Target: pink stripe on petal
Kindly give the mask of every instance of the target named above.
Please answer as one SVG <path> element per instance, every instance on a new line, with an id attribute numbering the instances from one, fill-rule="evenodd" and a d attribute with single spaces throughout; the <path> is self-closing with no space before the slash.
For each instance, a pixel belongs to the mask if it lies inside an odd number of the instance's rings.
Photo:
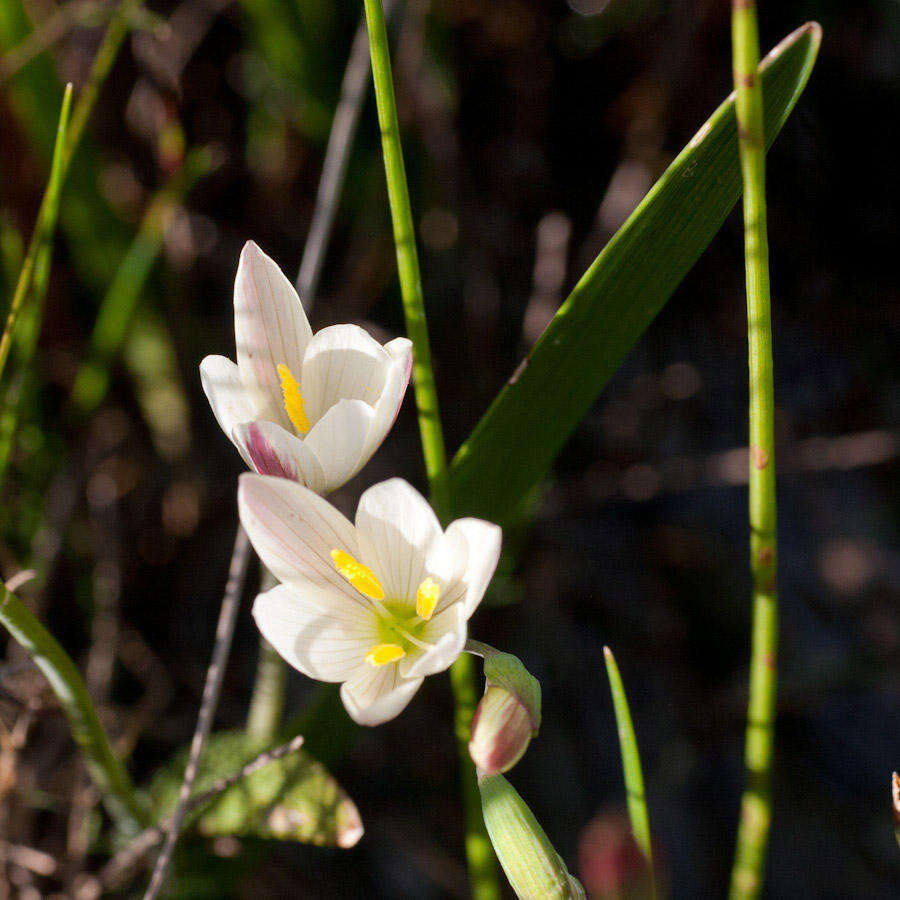
<path id="1" fill-rule="evenodd" d="M 256 423 L 250 423 L 247 427 L 247 433 L 248 437 L 246 447 L 254 468 L 259 474 L 276 476 L 295 481 L 301 480 L 294 468 L 289 462 L 280 458 L 276 450 L 263 433 Z"/>

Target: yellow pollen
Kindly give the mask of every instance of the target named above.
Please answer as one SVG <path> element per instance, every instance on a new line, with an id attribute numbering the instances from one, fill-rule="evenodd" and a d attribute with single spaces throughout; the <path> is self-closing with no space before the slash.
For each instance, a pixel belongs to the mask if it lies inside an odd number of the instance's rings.
<path id="1" fill-rule="evenodd" d="M 406 655 L 404 649 L 400 646 L 396 644 L 381 644 L 373 647 L 365 657 L 365 661 L 371 665 L 377 667 L 382 666 L 397 661 Z"/>
<path id="2" fill-rule="evenodd" d="M 440 594 L 440 586 L 429 576 L 423 580 L 418 589 L 416 599 L 416 613 L 424 620 L 428 621 L 432 616 L 436 607 Z"/>
<path id="3" fill-rule="evenodd" d="M 305 411 L 305 404 L 297 381 L 286 364 L 278 364 L 277 369 L 280 380 L 285 408 L 291 422 L 299 433 L 306 434 L 310 429 L 309 421 Z"/>
<path id="4" fill-rule="evenodd" d="M 384 589 L 371 569 L 355 560 L 349 553 L 339 549 L 332 549 L 331 556 L 337 570 L 354 587 L 362 594 L 374 600 L 382 600 L 385 596 Z"/>

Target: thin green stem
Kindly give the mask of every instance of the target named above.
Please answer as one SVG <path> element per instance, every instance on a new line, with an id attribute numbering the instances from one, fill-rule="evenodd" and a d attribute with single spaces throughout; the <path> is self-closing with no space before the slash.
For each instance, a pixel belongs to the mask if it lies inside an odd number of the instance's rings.
<path id="1" fill-rule="evenodd" d="M 122 830 L 132 833 L 148 823 L 147 811 L 139 799 L 123 763 L 114 753 L 80 674 L 70 658 L 51 634 L 17 597 L 0 584 L 0 622 L 26 651 L 48 680 L 68 718 L 73 736 L 83 753 L 89 772 L 101 795 L 109 813 Z"/>
<path id="2" fill-rule="evenodd" d="M 774 391 L 765 179 L 765 153 L 762 92 L 758 76 L 759 50 L 758 27 L 754 0 L 733 0 L 732 27 L 733 60 L 743 193 L 749 357 L 749 436 L 750 440 L 749 501 L 751 567 L 753 586 L 753 613 L 748 712 L 745 752 L 746 784 L 742 801 L 730 895 L 735 900 L 758 897 L 762 889 L 771 816 L 771 773 L 776 705 L 778 618 L 776 579 L 777 553 L 777 518 L 774 440 Z"/>
<path id="3" fill-rule="evenodd" d="M 444 522 L 450 512 L 446 455 L 433 370 L 413 220 L 403 159 L 384 12 L 381 0 L 364 0 L 374 84 L 401 289 L 407 333 L 413 344 L 413 382 L 426 470 L 436 513 Z M 466 817 L 466 854 L 473 895 L 480 900 L 494 900 L 500 896 L 495 859 L 483 819 L 474 768 L 468 752 L 471 724 L 476 702 L 475 672 L 471 657 L 463 653 L 451 668 L 451 679 L 456 707 L 455 724 Z"/>
<path id="4" fill-rule="evenodd" d="M 392 221 L 407 334 L 413 344 L 413 381 L 426 469 L 436 513 L 443 519 L 449 512 L 449 499 L 447 495 L 447 462 L 434 377 L 415 234 L 401 145 L 384 13 L 381 0 L 365 0 L 372 68 Z"/>
<path id="5" fill-rule="evenodd" d="M 630 821 L 635 839 L 645 857 L 650 874 L 652 888 L 655 897 L 655 877 L 653 868 L 652 845 L 641 762 L 634 727 L 626 694 L 619 670 L 613 654 L 609 647 L 604 647 L 605 660 L 614 706 L 627 795 L 627 803 Z"/>
<path id="6" fill-rule="evenodd" d="M 287 668 L 285 662 L 271 644 L 260 635 L 257 667 L 252 695 L 248 712 L 246 729 L 248 734 L 266 741 L 272 741 L 279 732 L 283 713 Z M 262 567 L 260 592 L 268 590 L 276 585 L 277 581 L 266 568 Z"/>
<path id="7" fill-rule="evenodd" d="M 30 290 L 41 259 L 43 248 L 50 242 L 58 216 L 60 194 L 66 171 L 69 122 L 72 96 L 72 87 L 70 83 L 65 89 L 60 115 L 49 180 L 37 217 L 27 253 L 22 266 L 0 341 L 0 378 L 3 372 L 11 350 L 18 322 L 27 296 Z"/>

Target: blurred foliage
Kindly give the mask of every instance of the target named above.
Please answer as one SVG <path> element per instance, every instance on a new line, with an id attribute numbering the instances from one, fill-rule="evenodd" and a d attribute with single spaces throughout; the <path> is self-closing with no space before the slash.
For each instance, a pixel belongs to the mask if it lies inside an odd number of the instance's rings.
<path id="1" fill-rule="evenodd" d="M 269 763 L 241 780 L 208 804 L 204 804 L 193 817 L 198 832 L 206 837 L 232 835 L 295 840 L 320 846 L 352 847 L 362 834 L 362 823 L 356 806 L 326 769 L 302 749 Z M 216 780 L 236 772 L 266 749 L 265 744 L 241 732 L 222 732 L 211 735 L 195 785 L 195 793 L 201 793 L 211 787 Z M 188 756 L 186 748 L 177 754 L 154 777 L 149 790 L 155 814 L 159 822 L 174 810 Z"/>

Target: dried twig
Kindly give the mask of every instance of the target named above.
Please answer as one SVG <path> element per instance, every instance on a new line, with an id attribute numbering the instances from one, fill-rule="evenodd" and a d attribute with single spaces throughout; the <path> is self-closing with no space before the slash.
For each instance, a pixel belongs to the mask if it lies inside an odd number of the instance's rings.
<path id="1" fill-rule="evenodd" d="M 249 540 L 243 528 L 239 526 L 232 555 L 228 578 L 219 617 L 212 660 L 208 670 L 198 717 L 178 801 L 169 826 L 165 843 L 156 862 L 149 886 L 145 894 L 145 900 L 154 900 L 162 887 L 183 821 L 188 811 L 191 792 L 197 775 L 202 754 L 210 732 L 220 693 L 226 664 L 230 648 L 242 589 L 250 554 Z"/>

